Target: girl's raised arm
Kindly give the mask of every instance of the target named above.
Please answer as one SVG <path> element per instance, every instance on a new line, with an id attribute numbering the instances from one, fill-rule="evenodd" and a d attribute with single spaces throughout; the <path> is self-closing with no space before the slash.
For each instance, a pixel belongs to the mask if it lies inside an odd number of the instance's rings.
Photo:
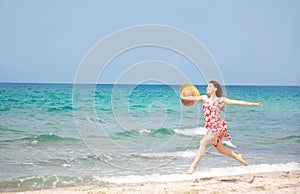
<path id="1" fill-rule="evenodd" d="M 180 98 L 183 100 L 190 100 L 193 101 L 202 102 L 208 97 L 206 95 L 196 96 L 186 96 L 180 95 Z"/>
<path id="2" fill-rule="evenodd" d="M 262 106 L 262 102 L 256 102 L 258 103 L 250 102 L 242 101 L 238 100 L 234 100 L 226 98 L 224 98 L 224 104 L 231 105 L 247 106 Z"/>

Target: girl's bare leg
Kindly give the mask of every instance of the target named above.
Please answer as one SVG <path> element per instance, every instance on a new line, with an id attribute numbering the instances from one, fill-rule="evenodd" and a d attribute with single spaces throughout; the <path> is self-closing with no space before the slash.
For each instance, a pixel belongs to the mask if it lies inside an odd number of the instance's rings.
<path id="1" fill-rule="evenodd" d="M 237 154 L 232 151 L 231 150 L 224 147 L 221 142 L 220 142 L 217 147 L 217 150 L 221 153 L 228 156 L 233 158 L 240 162 L 246 166 L 248 165 L 246 161 L 243 159 L 241 154 Z"/>
<path id="2" fill-rule="evenodd" d="M 205 155 L 206 149 L 206 145 L 214 140 L 217 136 L 215 135 L 207 135 L 205 136 L 201 139 L 199 148 L 196 156 L 193 162 L 186 173 L 188 174 L 192 174 L 196 169 L 196 167 L 199 162 L 203 157 Z"/>

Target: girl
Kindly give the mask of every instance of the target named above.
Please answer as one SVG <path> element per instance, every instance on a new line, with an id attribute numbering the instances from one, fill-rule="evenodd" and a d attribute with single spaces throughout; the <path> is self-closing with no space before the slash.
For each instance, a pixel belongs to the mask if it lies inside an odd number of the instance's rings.
<path id="1" fill-rule="evenodd" d="M 255 103 L 243 101 L 234 100 L 223 97 L 222 88 L 220 84 L 216 81 L 210 81 L 206 89 L 208 96 L 204 95 L 198 96 L 185 96 L 181 95 L 181 100 L 191 100 L 201 102 L 203 102 L 203 106 L 202 106 L 204 114 L 205 124 L 205 128 L 207 129 L 207 133 L 201 140 L 198 152 L 193 162 L 187 172 L 187 174 L 192 174 L 196 170 L 196 166 L 205 154 L 206 146 L 208 143 L 212 142 L 215 148 L 221 153 L 235 159 L 243 164 L 247 166 L 247 162 L 243 158 L 241 154 L 237 154 L 223 146 L 221 140 L 224 136 L 230 140 L 232 139 L 227 133 L 227 129 L 226 122 L 220 118 L 220 112 L 225 104 L 229 105 L 252 106 L 262 106 L 262 102 Z"/>

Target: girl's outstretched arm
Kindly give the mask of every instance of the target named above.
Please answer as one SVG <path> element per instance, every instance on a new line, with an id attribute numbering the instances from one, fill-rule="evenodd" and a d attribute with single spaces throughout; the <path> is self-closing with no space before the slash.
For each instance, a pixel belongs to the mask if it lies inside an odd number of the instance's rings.
<path id="1" fill-rule="evenodd" d="M 231 105 L 247 106 L 262 106 L 262 102 L 256 102 L 258 103 L 250 102 L 242 101 L 238 100 L 234 100 L 226 98 L 224 98 L 224 104 Z"/>
<path id="2" fill-rule="evenodd" d="M 196 96 L 186 96 L 180 95 L 180 98 L 183 100 L 190 100 L 193 101 L 202 102 L 208 97 L 206 95 Z"/>

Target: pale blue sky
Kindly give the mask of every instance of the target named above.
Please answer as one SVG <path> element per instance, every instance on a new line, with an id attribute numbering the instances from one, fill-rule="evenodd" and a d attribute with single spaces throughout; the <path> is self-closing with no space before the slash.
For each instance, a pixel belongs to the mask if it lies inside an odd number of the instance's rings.
<path id="1" fill-rule="evenodd" d="M 137 0 L 118 1 L 114 0 L 107 1 L 77 0 L 0 0 L 0 82 L 41 82 L 72 83 L 80 64 L 88 50 L 97 42 L 113 32 L 133 25 L 150 24 L 170 25 L 183 30 L 191 34 L 201 41 L 214 57 L 219 66 L 226 84 L 269 85 L 300 85 L 300 0 L 232 0 L 218 1 L 214 0 L 202 1 L 195 0 L 191 1 L 175 0 L 153 0 L 149 1 Z M 111 68 L 103 78 L 103 82 L 113 82 L 121 70 Z M 150 60 L 153 58 L 167 60 L 163 52 L 154 50 L 146 55 Z M 122 64 L 130 63 L 125 57 L 118 60 Z M 193 81 L 201 83 L 202 79 L 191 78 Z M 193 68 L 187 74 L 193 76 Z M 171 56 L 173 60 L 178 56 Z M 133 61 L 138 62 L 139 57 Z"/>

